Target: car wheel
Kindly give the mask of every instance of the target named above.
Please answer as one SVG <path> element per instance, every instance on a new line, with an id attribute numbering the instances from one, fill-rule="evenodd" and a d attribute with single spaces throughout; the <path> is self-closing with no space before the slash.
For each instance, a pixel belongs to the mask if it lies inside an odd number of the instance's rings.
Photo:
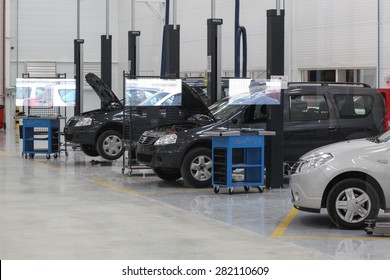
<path id="1" fill-rule="evenodd" d="M 91 145 L 81 145 L 81 151 L 88 156 L 94 157 L 99 156 L 99 154 L 95 147 Z"/>
<path id="2" fill-rule="evenodd" d="M 121 157 L 123 153 L 123 151 L 122 134 L 117 131 L 113 130 L 108 130 L 101 134 L 98 139 L 96 147 L 99 154 L 102 158 L 109 160 L 115 160 Z"/>
<path id="3" fill-rule="evenodd" d="M 161 179 L 167 181 L 174 181 L 182 177 L 179 169 L 165 169 L 153 168 L 154 173 Z"/>
<path id="4" fill-rule="evenodd" d="M 349 178 L 343 180 L 336 184 L 329 194 L 327 201 L 327 207 L 328 213 L 333 223 L 340 227 L 350 229 L 359 229 L 365 227 L 365 219 L 374 219 L 377 217 L 379 210 L 379 199 L 377 193 L 371 184 L 361 179 L 355 178 Z"/>
<path id="5" fill-rule="evenodd" d="M 207 148 L 199 147 L 188 152 L 185 157 L 181 169 L 181 173 L 184 180 L 185 185 L 193 187 L 206 187 L 211 186 L 212 173 L 212 169 L 211 150 Z"/>

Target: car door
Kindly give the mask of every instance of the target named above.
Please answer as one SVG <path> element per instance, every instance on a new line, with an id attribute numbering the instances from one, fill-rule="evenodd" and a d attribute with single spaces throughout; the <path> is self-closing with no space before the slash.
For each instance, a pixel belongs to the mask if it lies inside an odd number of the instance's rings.
<path id="1" fill-rule="evenodd" d="M 300 90 L 287 91 L 287 95 L 284 100 L 285 110 L 285 134 L 284 141 L 285 161 L 289 162 L 293 162 L 299 159 L 299 157 L 313 149 L 338 141 L 338 124 L 335 117 L 335 113 L 329 99 L 328 93 L 319 87 L 309 88 L 311 87 Z"/>

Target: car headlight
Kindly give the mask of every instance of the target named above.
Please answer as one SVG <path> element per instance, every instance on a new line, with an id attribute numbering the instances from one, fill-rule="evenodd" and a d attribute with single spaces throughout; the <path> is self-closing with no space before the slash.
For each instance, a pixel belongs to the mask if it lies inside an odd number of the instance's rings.
<path id="1" fill-rule="evenodd" d="M 163 136 L 158 139 L 154 144 L 155 145 L 163 145 L 172 144 L 176 143 L 177 137 L 177 135 L 175 134 L 169 134 L 164 136 Z"/>
<path id="2" fill-rule="evenodd" d="M 92 118 L 86 117 L 88 118 L 81 118 L 75 125 L 75 127 L 86 126 L 91 125 L 92 121 Z"/>
<path id="3" fill-rule="evenodd" d="M 301 161 L 296 170 L 295 173 L 300 173 L 309 171 L 319 167 L 320 166 L 328 162 L 333 159 L 333 156 L 331 154 L 327 153 L 328 154 L 323 154 L 316 156 L 311 157 Z"/>

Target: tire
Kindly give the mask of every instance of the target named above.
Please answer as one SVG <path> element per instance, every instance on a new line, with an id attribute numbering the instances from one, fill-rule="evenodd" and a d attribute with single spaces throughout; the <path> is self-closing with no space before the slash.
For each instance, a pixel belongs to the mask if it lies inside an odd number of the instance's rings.
<path id="1" fill-rule="evenodd" d="M 97 150 L 94 146 L 90 145 L 81 145 L 80 147 L 82 152 L 86 155 L 88 156 L 95 157 L 99 156 L 99 154 Z"/>
<path id="2" fill-rule="evenodd" d="M 179 169 L 165 169 L 153 168 L 154 173 L 161 179 L 165 181 L 175 181 L 178 179 L 182 177 Z"/>
<path id="3" fill-rule="evenodd" d="M 97 141 L 96 147 L 97 151 L 101 157 L 107 160 L 115 160 L 121 157 L 123 153 L 123 151 L 122 134 L 117 131 L 113 130 L 109 130 L 107 131 L 106 131 L 100 135 Z"/>
<path id="4" fill-rule="evenodd" d="M 185 155 L 181 168 L 181 172 L 185 185 L 198 188 L 203 187 L 207 187 L 211 186 L 212 182 L 212 169 L 211 150 L 207 148 L 202 147 L 198 147 L 191 150 Z"/>
<path id="5" fill-rule="evenodd" d="M 377 193 L 371 184 L 361 179 L 355 178 L 349 178 L 343 180 L 336 184 L 330 192 L 327 199 L 327 208 L 329 216 L 333 223 L 339 227 L 349 229 L 360 229 L 365 227 L 365 220 L 370 219 L 374 219 L 377 217 L 379 210 L 379 198 Z"/>

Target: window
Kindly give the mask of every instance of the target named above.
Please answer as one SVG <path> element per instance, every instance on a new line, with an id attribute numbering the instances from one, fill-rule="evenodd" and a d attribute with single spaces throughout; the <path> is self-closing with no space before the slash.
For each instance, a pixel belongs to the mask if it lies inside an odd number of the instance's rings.
<path id="1" fill-rule="evenodd" d="M 289 101 L 290 121 L 300 121 L 304 120 L 309 121 L 328 120 L 329 116 L 328 106 L 325 97 L 321 95 L 295 95 L 290 97 Z"/>
<path id="2" fill-rule="evenodd" d="M 356 118 L 360 118 L 365 117 L 371 113 L 373 104 L 373 96 L 348 94 L 349 95 L 335 95 L 334 97 L 340 117 L 345 119 Z"/>

